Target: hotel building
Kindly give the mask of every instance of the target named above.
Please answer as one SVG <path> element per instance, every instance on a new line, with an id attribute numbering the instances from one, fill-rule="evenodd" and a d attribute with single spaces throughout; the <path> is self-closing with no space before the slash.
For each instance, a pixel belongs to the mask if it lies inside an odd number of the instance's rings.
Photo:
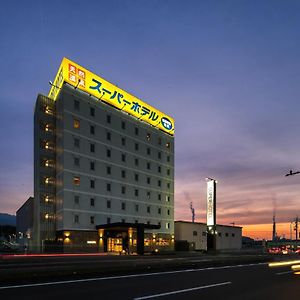
<path id="1" fill-rule="evenodd" d="M 122 252 L 142 254 L 149 251 L 174 250 L 174 120 L 170 117 L 139 99 L 64 57 L 48 96 L 38 95 L 35 107 L 34 124 L 34 219 L 31 249 L 40 252 L 53 250 L 67 252 Z"/>

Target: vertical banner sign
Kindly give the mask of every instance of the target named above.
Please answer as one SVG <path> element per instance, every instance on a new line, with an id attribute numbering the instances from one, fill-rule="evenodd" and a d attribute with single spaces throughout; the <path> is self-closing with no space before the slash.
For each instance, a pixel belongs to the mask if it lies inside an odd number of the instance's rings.
<path id="1" fill-rule="evenodd" d="M 207 182 L 207 226 L 215 226 L 216 224 L 216 182 L 215 180 L 211 180 Z"/>

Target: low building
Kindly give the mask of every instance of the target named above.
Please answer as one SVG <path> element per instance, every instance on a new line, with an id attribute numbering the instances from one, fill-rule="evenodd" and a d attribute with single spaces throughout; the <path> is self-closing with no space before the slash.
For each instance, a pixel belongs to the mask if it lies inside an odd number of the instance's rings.
<path id="1" fill-rule="evenodd" d="M 205 223 L 195 222 L 194 223 L 186 221 L 175 221 L 175 244 L 177 250 L 186 250 L 207 251 L 207 226 Z M 216 250 L 236 250 L 241 249 L 242 245 L 242 227 L 236 226 L 216 225 Z"/>

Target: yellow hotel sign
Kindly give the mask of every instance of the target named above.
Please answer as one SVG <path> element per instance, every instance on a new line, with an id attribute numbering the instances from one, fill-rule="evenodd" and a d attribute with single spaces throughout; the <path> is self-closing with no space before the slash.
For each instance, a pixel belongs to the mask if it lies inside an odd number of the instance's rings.
<path id="1" fill-rule="evenodd" d="M 121 89 L 95 74 L 66 58 L 63 58 L 61 65 L 48 95 L 49 98 L 56 100 L 64 81 L 75 87 L 94 96 L 100 100 L 105 102 L 123 111 L 168 133 L 174 136 L 174 119 L 158 110 L 132 95 Z"/>

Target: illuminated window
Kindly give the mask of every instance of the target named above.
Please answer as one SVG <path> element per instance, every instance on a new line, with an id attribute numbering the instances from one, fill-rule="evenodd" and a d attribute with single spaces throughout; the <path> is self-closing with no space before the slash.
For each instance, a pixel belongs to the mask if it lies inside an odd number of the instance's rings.
<path id="1" fill-rule="evenodd" d="M 45 184 L 54 184 L 54 179 L 50 177 L 46 177 L 45 180 Z"/>
<path id="2" fill-rule="evenodd" d="M 170 144 L 171 146 L 170 142 L 167 142 L 166 145 L 167 148 L 170 148 Z"/>
<path id="3" fill-rule="evenodd" d="M 74 176 L 73 179 L 73 184 L 76 185 L 80 185 L 80 177 L 78 176 Z"/>
<path id="4" fill-rule="evenodd" d="M 73 128 L 78 129 L 80 128 L 80 120 L 77 119 L 73 119 Z"/>
<path id="5" fill-rule="evenodd" d="M 49 219 L 49 214 L 47 212 L 45 215 L 45 219 Z"/>
<path id="6" fill-rule="evenodd" d="M 147 133 L 146 137 L 148 141 L 152 138 L 151 137 L 150 133 Z"/>
<path id="7" fill-rule="evenodd" d="M 55 114 L 54 113 L 51 107 L 49 106 L 45 106 L 45 113 L 51 115 Z"/>
<path id="8" fill-rule="evenodd" d="M 170 223 L 166 222 L 166 229 L 170 229 Z"/>
<path id="9" fill-rule="evenodd" d="M 53 132 L 53 126 L 50 124 L 46 124 L 45 127 L 45 131 L 48 132 Z"/>
<path id="10" fill-rule="evenodd" d="M 170 202 L 170 196 L 166 195 L 166 202 Z"/>

